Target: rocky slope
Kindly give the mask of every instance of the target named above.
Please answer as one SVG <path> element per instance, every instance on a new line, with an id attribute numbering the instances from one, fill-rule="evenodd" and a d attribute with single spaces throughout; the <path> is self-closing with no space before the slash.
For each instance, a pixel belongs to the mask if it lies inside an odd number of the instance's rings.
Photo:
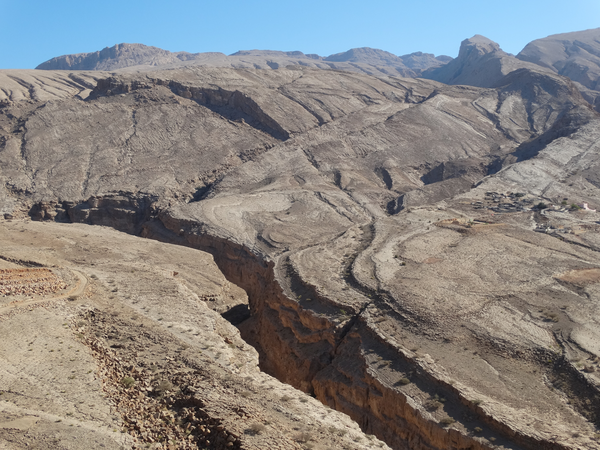
<path id="1" fill-rule="evenodd" d="M 528 44 L 516 57 L 521 60 L 534 63 L 571 79 L 580 85 L 591 103 L 597 107 L 600 89 L 600 28 L 576 32 L 559 34 L 536 40 Z"/>
<path id="2" fill-rule="evenodd" d="M 82 73 L 76 74 L 57 71 L 40 72 L 25 70 L 2 70 L 0 74 L 0 105 L 5 106 L 23 101 L 42 102 L 54 100 L 67 99 L 75 97 L 82 99 L 86 98 L 95 86 L 98 79 L 107 76 L 103 73 Z"/>
<path id="3" fill-rule="evenodd" d="M 321 403 L 259 371 L 256 351 L 240 339 L 238 331 L 216 312 L 223 307 L 248 303 L 244 292 L 224 279 L 208 253 L 141 239 L 98 226 L 33 223 L 27 221 L 0 222 L 0 267 L 7 271 L 34 264 L 48 267 L 69 283 L 59 296 L 26 295 L 2 297 L 0 303 L 0 375 L 0 446 L 12 449 L 38 448 L 42 449 L 203 448 L 218 449 L 387 448 L 381 441 L 363 434 L 348 417 L 325 408 Z"/>
<path id="4" fill-rule="evenodd" d="M 476 35 L 471 38 L 464 40 L 461 44 L 458 57 L 441 67 L 428 69 L 423 73 L 424 78 L 432 79 L 446 84 L 461 85 L 468 85 L 482 87 L 496 87 L 504 76 L 515 70 L 522 68 L 527 68 L 531 70 L 543 70 L 533 64 L 519 60 L 501 50 L 498 44 L 481 35 Z"/>
<path id="5" fill-rule="evenodd" d="M 597 175 L 600 118 L 570 79 L 518 60 L 521 66 L 493 65 L 494 87 L 449 85 L 434 81 L 296 67 L 276 70 L 192 68 L 101 76 L 85 98 L 75 89 L 44 102 L 27 95 L 5 101 L 0 111 L 1 211 L 7 217 L 108 226 L 131 234 L 208 252 L 229 282 L 245 290 L 249 303 L 222 302 L 213 308 L 238 326 L 240 336 L 257 350 L 261 370 L 352 417 L 366 433 L 376 435 L 394 449 L 560 449 L 599 448 L 596 431 L 600 419 L 598 383 L 598 229 L 596 214 L 579 208 L 586 201 L 592 210 L 600 206 L 600 186 Z M 494 44 L 479 38 L 463 44 L 459 64 L 480 61 L 483 65 L 508 58 Z M 178 289 L 166 287 L 170 299 L 179 299 Z M 157 298 L 152 308 L 165 307 Z"/>

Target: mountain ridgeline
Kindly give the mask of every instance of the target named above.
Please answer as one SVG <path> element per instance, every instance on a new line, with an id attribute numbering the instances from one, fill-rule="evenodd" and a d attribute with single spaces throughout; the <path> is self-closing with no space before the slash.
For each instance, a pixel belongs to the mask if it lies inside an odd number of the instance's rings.
<path id="1" fill-rule="evenodd" d="M 284 68 L 288 66 L 315 67 L 313 68 L 356 71 L 366 73 L 376 73 L 414 77 L 418 76 L 426 69 L 441 66 L 453 58 L 441 56 L 418 52 L 402 56 L 397 56 L 385 51 L 371 48 L 358 48 L 325 57 L 313 54 L 306 55 L 298 50 L 290 52 L 261 50 L 240 51 L 228 56 L 222 53 L 204 53 L 170 52 L 159 48 L 136 44 L 119 44 L 101 51 L 56 57 L 39 65 L 35 69 L 50 70 L 97 70 L 110 71 L 122 69 L 135 70 L 191 66 L 269 69 Z"/>
<path id="2" fill-rule="evenodd" d="M 199 53 L 173 52 L 141 44 L 119 44 L 96 52 L 66 55 L 53 58 L 35 67 L 40 70 L 133 71 L 188 67 L 192 66 L 267 69 L 274 69 L 298 66 L 332 70 L 341 70 L 365 73 L 372 75 L 393 75 L 412 78 L 422 77 L 448 84 L 461 84 L 482 87 L 493 87 L 507 74 L 519 68 L 543 71 L 547 70 L 571 78 L 588 102 L 599 110 L 600 103 L 600 28 L 583 31 L 554 35 L 531 42 L 516 56 L 504 52 L 497 43 L 479 35 L 463 41 L 457 59 L 420 52 L 399 56 L 382 50 L 365 47 L 352 49 L 325 57 L 314 54 L 305 54 L 299 51 L 279 51 L 259 50 L 239 51 L 231 55 L 215 52 Z"/>

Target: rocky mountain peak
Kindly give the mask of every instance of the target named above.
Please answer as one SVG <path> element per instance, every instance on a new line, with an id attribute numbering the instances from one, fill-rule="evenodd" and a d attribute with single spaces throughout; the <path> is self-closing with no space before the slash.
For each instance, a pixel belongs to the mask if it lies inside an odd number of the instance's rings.
<path id="1" fill-rule="evenodd" d="M 458 59 L 462 59 L 471 57 L 480 56 L 498 51 L 502 51 L 497 43 L 481 35 L 475 35 L 472 37 L 462 41 L 459 52 Z"/>
<path id="2" fill-rule="evenodd" d="M 334 62 L 356 62 L 374 64 L 386 64 L 397 66 L 405 66 L 401 58 L 389 52 L 383 50 L 366 47 L 361 48 L 354 48 L 344 52 L 331 55 L 324 59 L 327 61 Z"/>
<path id="3" fill-rule="evenodd" d="M 132 43 L 121 43 L 95 52 L 66 55 L 53 58 L 37 66 L 36 69 L 49 70 L 112 70 L 141 65 L 157 66 L 171 63 L 179 61 L 185 61 L 194 58 L 194 54 L 186 52 L 173 52 L 155 47 L 142 44 Z"/>
<path id="4" fill-rule="evenodd" d="M 496 87 L 506 75 L 516 70 L 524 68 L 537 72 L 539 71 L 551 73 L 542 67 L 518 59 L 512 55 L 503 51 L 497 43 L 481 35 L 476 35 L 471 38 L 464 40 L 461 44 L 458 57 L 439 68 L 432 68 L 425 71 L 423 77 L 435 80 L 446 84 L 463 85 L 482 87 Z"/>

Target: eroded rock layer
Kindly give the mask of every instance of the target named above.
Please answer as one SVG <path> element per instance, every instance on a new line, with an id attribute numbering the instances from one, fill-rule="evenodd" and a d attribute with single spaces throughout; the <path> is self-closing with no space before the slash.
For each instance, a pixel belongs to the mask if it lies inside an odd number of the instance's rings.
<path id="1" fill-rule="evenodd" d="M 249 302 L 203 299 L 215 311 L 235 323 L 245 341 L 257 348 L 261 369 L 353 418 L 365 432 L 376 435 L 394 449 L 474 449 L 500 447 L 516 449 L 598 448 L 596 430 L 600 422 L 598 382 L 598 233 L 594 209 L 600 206 L 597 173 L 600 118 L 572 82 L 547 70 L 504 66 L 493 87 L 450 86 L 434 81 L 309 69 L 245 70 L 198 68 L 112 75 L 99 80 L 85 97 L 75 92 L 43 102 L 31 96 L 5 102 L 0 110 L 1 208 L 6 217 L 103 225 L 164 242 L 208 251 L 229 282 L 245 290 Z"/>

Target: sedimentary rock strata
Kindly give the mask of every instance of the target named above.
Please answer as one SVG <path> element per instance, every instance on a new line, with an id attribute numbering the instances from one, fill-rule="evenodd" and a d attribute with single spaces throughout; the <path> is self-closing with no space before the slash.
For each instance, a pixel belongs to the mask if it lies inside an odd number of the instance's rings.
<path id="1" fill-rule="evenodd" d="M 98 240 L 81 235 L 87 227 L 77 224 L 77 235 L 35 247 L 59 247 L 70 267 L 100 279 L 93 305 L 71 313 L 75 331 L 99 361 L 104 387 L 116 408 L 112 417 L 130 440 L 167 447 L 169 440 L 208 445 L 279 448 L 376 445 L 353 428 L 354 444 L 333 423 L 319 428 L 318 440 L 306 429 L 324 418 L 318 401 L 351 417 L 369 435 L 373 434 L 395 449 L 543 449 L 598 448 L 596 429 L 599 423 L 597 272 L 600 265 L 596 210 L 600 206 L 597 170 L 600 117 L 574 82 L 551 71 L 516 59 L 481 37 L 464 42 L 460 57 L 432 73 L 440 77 L 454 66 L 456 76 L 441 81 L 476 85 L 447 85 L 438 81 L 305 68 L 244 70 L 190 67 L 171 70 L 115 73 L 108 76 L 77 72 L 82 80 L 98 79 L 84 96 L 75 88 L 49 100 L 13 95 L 0 108 L 1 212 L 11 217 L 6 227 L 23 227 L 26 236 L 45 226 L 58 236 L 69 223 L 105 226 L 146 238 L 147 251 L 115 232 Z M 162 387 L 153 367 L 179 387 L 175 396 Z M 474 79 L 478 66 L 488 75 L 484 84 Z M 276 392 L 266 404 L 261 397 L 270 389 Z M 227 400 L 211 411 L 216 395 Z M 21 222 L 28 217 L 47 225 Z M 110 318 L 116 307 L 124 317 Z M 156 417 L 162 406 L 171 412 Z"/>
<path id="2" fill-rule="evenodd" d="M 384 443 L 364 434 L 349 418 L 326 407 L 313 398 L 259 371 L 257 352 L 240 338 L 238 330 L 209 307 L 215 302 L 239 305 L 247 300 L 243 291 L 225 280 L 208 254 L 179 246 L 172 246 L 120 233 L 105 227 L 13 221 L 1 224 L 2 257 L 60 267 L 61 271 L 79 270 L 88 281 L 78 298 L 51 296 L 35 304 L 2 306 L 0 313 L 0 376 L 0 442 L 10 448 L 58 448 L 212 448 L 286 449 L 319 448 L 388 448 Z"/>

